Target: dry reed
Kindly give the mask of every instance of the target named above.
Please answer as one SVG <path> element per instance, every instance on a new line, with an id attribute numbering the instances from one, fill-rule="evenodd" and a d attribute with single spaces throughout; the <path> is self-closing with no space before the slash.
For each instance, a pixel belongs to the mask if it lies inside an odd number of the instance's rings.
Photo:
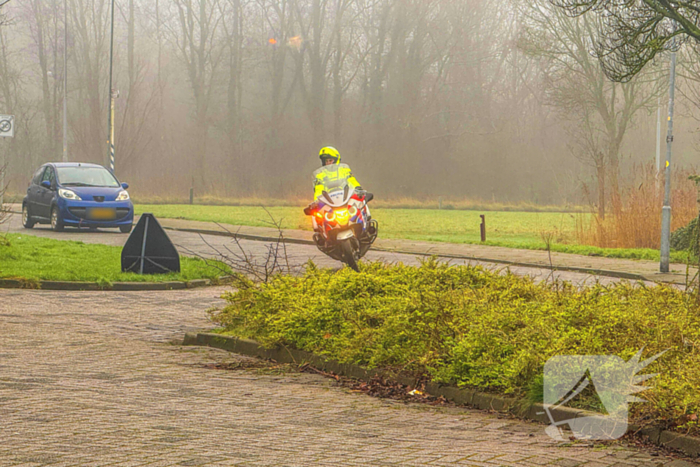
<path id="1" fill-rule="evenodd" d="M 604 220 L 594 208 L 590 215 L 578 215 L 576 223 L 576 243 L 607 248 L 660 248 L 661 216 L 664 194 L 663 172 L 658 177 L 653 164 L 634 165 L 628 180 L 620 182 L 623 187 L 612 193 Z M 672 209 L 672 231 L 685 225 L 697 215 L 696 192 L 695 184 L 688 179 L 689 175 L 694 174 L 695 170 L 684 169 L 675 171 L 672 177 L 671 203 Z"/>

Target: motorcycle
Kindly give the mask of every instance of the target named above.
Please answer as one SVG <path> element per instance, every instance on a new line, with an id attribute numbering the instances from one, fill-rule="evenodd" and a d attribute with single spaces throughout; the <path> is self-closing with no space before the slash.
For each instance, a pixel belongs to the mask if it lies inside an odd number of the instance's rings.
<path id="1" fill-rule="evenodd" d="M 354 270 L 359 272 L 358 262 L 367 252 L 378 236 L 378 222 L 371 217 L 367 204 L 373 200 L 373 194 L 367 192 L 354 190 L 347 183 L 330 192 L 324 191 L 317 201 L 304 209 L 304 213 L 313 218 L 315 232 L 313 238 L 316 245 L 319 250 L 330 257 L 346 264 Z"/>

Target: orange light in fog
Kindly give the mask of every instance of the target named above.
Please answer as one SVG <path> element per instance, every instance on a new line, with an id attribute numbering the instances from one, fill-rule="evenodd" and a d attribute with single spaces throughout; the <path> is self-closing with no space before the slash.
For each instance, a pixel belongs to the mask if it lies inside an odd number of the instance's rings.
<path id="1" fill-rule="evenodd" d="M 347 209 L 341 209 L 343 210 L 339 210 L 335 211 L 335 217 L 338 222 L 342 224 L 346 224 L 349 220 L 349 213 Z"/>

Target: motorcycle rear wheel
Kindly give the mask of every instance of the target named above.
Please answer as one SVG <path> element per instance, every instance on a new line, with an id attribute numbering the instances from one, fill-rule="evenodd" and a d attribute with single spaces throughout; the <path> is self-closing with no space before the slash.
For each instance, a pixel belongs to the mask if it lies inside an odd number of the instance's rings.
<path id="1" fill-rule="evenodd" d="M 342 241 L 340 245 L 342 253 L 343 261 L 350 267 L 357 272 L 359 272 L 359 268 L 356 257 L 354 249 L 350 239 Z"/>

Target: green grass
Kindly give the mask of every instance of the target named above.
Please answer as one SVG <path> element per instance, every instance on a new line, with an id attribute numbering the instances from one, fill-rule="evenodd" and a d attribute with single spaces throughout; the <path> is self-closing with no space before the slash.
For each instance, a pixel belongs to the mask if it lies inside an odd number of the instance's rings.
<path id="1" fill-rule="evenodd" d="M 372 210 L 373 216 L 379 220 L 382 237 L 457 243 L 480 243 L 480 211 L 444 210 L 384 209 L 378 208 Z M 486 216 L 488 244 L 520 247 L 543 243 L 540 237 L 540 230 L 556 230 L 560 236 L 568 236 L 574 232 L 574 215 L 565 213 L 499 212 L 488 212 Z M 270 218 L 262 207 L 248 206 L 153 205 L 136 205 L 136 213 L 151 212 L 158 217 L 217 222 L 224 224 L 256 226 L 269 226 Z M 301 207 L 278 206 L 266 208 L 275 219 L 282 221 L 283 228 L 292 229 L 311 230 L 311 221 L 302 211 Z"/>
<path id="2" fill-rule="evenodd" d="M 102 283 L 121 282 L 146 282 L 185 281 L 197 279 L 215 279 L 225 274 L 219 269 L 224 265 L 213 262 L 206 263 L 200 259 L 181 257 L 181 274 L 143 275 L 121 272 L 121 247 L 96 244 L 87 244 L 77 241 L 62 241 L 19 234 L 10 234 L 5 237 L 0 237 L 0 278 L 13 278 L 31 281 L 44 280 L 98 282 Z"/>
<path id="3" fill-rule="evenodd" d="M 480 244 L 480 214 L 486 214 L 487 236 L 486 245 L 538 250 L 547 249 L 542 237 L 542 232 L 552 232 L 554 240 L 551 246 L 552 251 L 602 257 L 651 260 L 659 261 L 658 250 L 640 248 L 636 249 L 603 248 L 575 244 L 574 233 L 576 217 L 586 214 L 541 212 L 493 212 L 461 210 L 399 209 L 377 208 L 372 210 L 373 215 L 380 223 L 380 238 L 456 243 Z M 270 218 L 263 208 L 255 206 L 169 205 L 136 205 L 137 213 L 150 212 L 158 217 L 215 222 L 224 224 L 269 227 Z M 301 207 L 287 206 L 266 207 L 275 219 L 282 221 L 283 228 L 291 229 L 312 230 L 310 221 L 303 213 Z M 686 252 L 672 251 L 671 261 L 682 263 L 686 262 Z"/>
<path id="4" fill-rule="evenodd" d="M 571 212 L 586 212 L 588 207 L 580 205 L 545 205 L 526 202 L 508 203 L 475 199 L 442 197 L 442 208 L 446 210 L 512 211 L 519 212 L 548 212 L 552 213 Z M 195 204 L 200 205 L 271 207 L 282 206 L 298 207 L 306 202 L 307 196 L 291 196 L 283 198 L 273 198 L 265 196 L 230 197 L 206 194 L 195 198 Z M 434 196 L 420 200 L 407 197 L 380 198 L 374 201 L 373 205 L 380 208 L 397 209 L 437 209 L 441 202 L 439 196 Z M 139 195 L 132 197 L 135 203 L 142 204 L 170 205 L 189 204 L 189 199 L 179 196 L 160 196 Z"/>

